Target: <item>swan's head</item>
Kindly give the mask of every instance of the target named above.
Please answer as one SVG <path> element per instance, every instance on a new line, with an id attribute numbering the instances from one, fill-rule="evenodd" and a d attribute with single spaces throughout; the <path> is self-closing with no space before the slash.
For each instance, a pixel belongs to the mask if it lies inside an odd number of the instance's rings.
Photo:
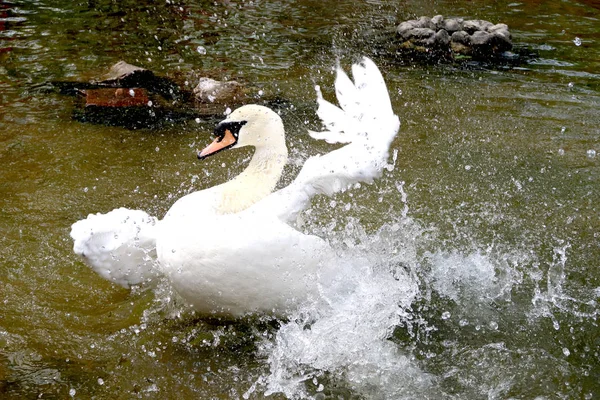
<path id="1" fill-rule="evenodd" d="M 198 153 L 198 158 L 203 159 L 209 156 L 226 149 L 247 146 L 254 146 L 257 150 L 262 149 L 266 149 L 276 153 L 287 152 L 285 145 L 284 129 L 282 121 L 279 115 L 267 107 L 256 105 L 245 105 L 235 110 L 224 120 L 217 125 L 214 131 L 215 140 L 209 145 Z"/>

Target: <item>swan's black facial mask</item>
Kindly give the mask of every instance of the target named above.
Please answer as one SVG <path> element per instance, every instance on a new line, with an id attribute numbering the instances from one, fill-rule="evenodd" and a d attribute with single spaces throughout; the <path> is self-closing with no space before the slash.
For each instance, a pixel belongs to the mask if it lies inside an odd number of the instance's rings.
<path id="1" fill-rule="evenodd" d="M 210 145 L 198 153 L 198 158 L 203 159 L 211 155 L 213 155 L 221 151 L 232 147 L 237 143 L 240 129 L 248 122 L 246 121 L 224 121 L 219 123 L 215 129 L 213 134 L 216 138 Z"/>

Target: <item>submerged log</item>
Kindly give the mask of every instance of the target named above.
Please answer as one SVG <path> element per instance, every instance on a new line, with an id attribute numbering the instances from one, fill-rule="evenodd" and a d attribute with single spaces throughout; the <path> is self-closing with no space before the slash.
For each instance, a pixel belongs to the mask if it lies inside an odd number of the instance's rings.
<path id="1" fill-rule="evenodd" d="M 153 104 L 148 97 L 148 93 L 146 89 L 138 88 L 119 88 L 115 89 L 111 88 L 103 88 L 101 89 L 90 89 L 82 91 L 85 96 L 85 106 L 114 107 L 148 106 Z"/>

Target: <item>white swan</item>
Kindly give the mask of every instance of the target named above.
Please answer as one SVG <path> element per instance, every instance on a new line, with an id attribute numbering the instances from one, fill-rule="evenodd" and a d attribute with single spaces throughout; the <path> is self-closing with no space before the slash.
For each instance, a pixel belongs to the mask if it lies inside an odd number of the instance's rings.
<path id="1" fill-rule="evenodd" d="M 253 145 L 256 150 L 249 165 L 240 175 L 226 183 L 182 197 L 173 205 L 161 222 L 139 210 L 116 209 L 107 214 L 95 214 L 73 224 L 71 235 L 75 241 L 74 248 L 100 275 L 125 287 L 143 282 L 158 272 L 167 276 L 175 290 L 201 313 L 219 316 L 238 316 L 250 313 L 284 314 L 309 297 L 317 295 L 317 275 L 336 272 L 326 270 L 333 252 L 326 242 L 317 237 L 299 232 L 292 226 L 299 212 L 306 208 L 311 198 L 318 194 L 332 195 L 358 182 L 370 182 L 380 175 L 387 162 L 389 147 L 399 128 L 399 120 L 392 110 L 386 86 L 380 72 L 371 60 L 366 58 L 352 67 L 354 82 L 338 67 L 335 88 L 341 109 L 324 100 L 317 86 L 318 114 L 326 128 L 327 132 L 310 132 L 311 136 L 332 143 L 350 143 L 325 155 L 308 158 L 297 178 L 287 187 L 272 193 L 287 160 L 283 123 L 276 113 L 265 107 L 254 105 L 243 106 L 230 114 L 215 130 L 216 140 L 198 154 L 198 158 L 204 158 L 226 149 Z"/>

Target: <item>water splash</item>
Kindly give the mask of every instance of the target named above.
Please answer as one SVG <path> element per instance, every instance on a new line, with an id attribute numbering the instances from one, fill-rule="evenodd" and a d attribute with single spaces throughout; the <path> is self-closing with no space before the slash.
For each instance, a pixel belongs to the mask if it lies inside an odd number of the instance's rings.
<path id="1" fill-rule="evenodd" d="M 266 394 L 282 393 L 290 399 L 358 396 L 373 399 L 445 398 L 454 391 L 475 396 L 486 394 L 491 398 L 499 398 L 521 383 L 513 379 L 514 374 L 536 367 L 540 358 L 555 359 L 543 351 L 531 353 L 512 349 L 511 335 L 505 336 L 528 317 L 526 313 L 511 297 L 529 284 L 529 270 L 539 268 L 535 255 L 528 251 L 504 251 L 492 246 L 484 250 L 475 246 L 466 255 L 456 250 L 435 250 L 435 236 L 407 216 L 403 210 L 397 221 L 390 221 L 375 233 L 367 234 L 357 226 L 341 231 L 339 241 L 331 240 L 343 255 L 335 266 L 336 280 L 323 275 L 322 301 L 309 302 L 280 327 L 272 339 L 264 340 L 259 346 L 259 353 L 266 359 L 269 369 L 246 393 L 246 398 L 260 389 Z M 531 307 L 539 310 L 539 304 L 565 298 L 561 284 L 564 280 L 565 249 L 557 251 L 553 270 L 548 272 L 548 293 L 541 295 L 538 291 Z M 361 239 L 352 246 L 345 246 L 342 238 L 350 234 Z M 515 358 L 526 357 L 529 363 L 518 368 L 511 367 Z M 499 362 L 507 368 L 498 371 Z M 477 363 L 482 368 L 472 370 Z M 503 306 L 505 314 L 498 313 Z M 449 337 L 443 341 L 440 335 Z"/>
<path id="2" fill-rule="evenodd" d="M 509 300 L 513 286 L 522 281 L 522 275 L 509 261 L 507 256 L 497 265 L 489 254 L 483 254 L 480 250 L 467 255 L 460 254 L 456 251 L 449 252 L 439 251 L 434 253 L 426 253 L 425 258 L 431 266 L 427 276 L 432 288 L 440 295 L 463 305 L 487 303 L 498 300 Z"/>
<path id="3" fill-rule="evenodd" d="M 541 286 L 544 274 L 539 269 L 536 278 L 536 287 L 532 301 L 534 307 L 529 314 L 530 318 L 549 317 L 552 321 L 555 329 L 558 330 L 560 326 L 555 316 L 555 312 L 561 313 L 582 318 L 597 318 L 600 313 L 598 309 L 597 294 L 594 290 L 585 290 L 580 287 L 576 294 L 570 294 L 571 290 L 566 287 L 567 277 L 566 270 L 566 266 L 568 259 L 567 252 L 572 246 L 568 243 L 556 246 L 553 250 L 553 260 L 549 265 L 545 275 L 546 287 L 545 292 Z"/>
<path id="4" fill-rule="evenodd" d="M 403 218 L 399 223 L 387 225 L 371 237 L 363 237 L 357 246 L 345 249 L 334 267 L 335 276 L 321 276 L 321 299 L 308 303 L 294 314 L 277 332 L 274 339 L 263 342 L 260 350 L 267 360 L 271 372 L 258 383 L 265 386 L 265 394 L 282 393 L 291 398 L 319 398 L 318 394 L 323 391 L 327 392 L 344 387 L 356 395 L 374 399 L 400 398 L 413 398 L 434 389 L 432 376 L 422 371 L 411 355 L 391 340 L 395 328 L 410 321 L 411 317 L 410 307 L 418 292 L 417 280 L 412 273 L 416 248 L 411 246 L 411 232 L 417 228 L 409 219 Z M 398 247 L 398 242 L 403 242 L 406 246 Z"/>

